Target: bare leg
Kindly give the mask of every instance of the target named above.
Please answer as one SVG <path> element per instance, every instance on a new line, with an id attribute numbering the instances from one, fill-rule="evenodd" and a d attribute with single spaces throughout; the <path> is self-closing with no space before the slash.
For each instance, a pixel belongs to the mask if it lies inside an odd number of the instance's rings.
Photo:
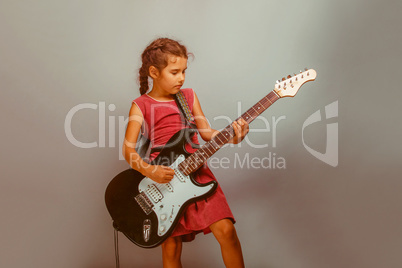
<path id="1" fill-rule="evenodd" d="M 212 224 L 210 228 L 220 245 L 223 259 L 224 263 L 227 268 L 244 268 L 244 262 L 240 242 L 237 235 L 235 228 L 231 220 L 227 219 L 224 219 L 219 221 Z"/>
<path id="2" fill-rule="evenodd" d="M 180 237 L 168 237 L 162 245 L 162 251 L 163 267 L 166 268 L 182 268 L 181 261 L 182 241 Z"/>

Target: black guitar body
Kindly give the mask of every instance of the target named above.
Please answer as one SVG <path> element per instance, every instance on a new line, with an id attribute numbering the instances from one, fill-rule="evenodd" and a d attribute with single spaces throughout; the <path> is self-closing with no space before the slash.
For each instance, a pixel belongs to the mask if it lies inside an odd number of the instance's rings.
<path id="1" fill-rule="evenodd" d="M 203 189 L 204 193 L 195 197 L 195 194 L 189 199 L 175 206 L 167 208 L 173 201 L 167 201 L 169 193 L 164 193 L 164 197 L 160 201 L 152 202 L 152 210 L 146 211 L 139 203 L 136 197 L 141 196 L 139 188 L 141 181 L 145 180 L 150 180 L 134 169 L 127 169 L 112 179 L 107 188 L 105 194 L 105 200 L 107 208 L 113 220 L 113 226 L 139 247 L 150 248 L 155 247 L 161 244 L 164 240 L 170 236 L 186 207 L 193 202 L 200 199 L 205 198 L 213 193 L 217 187 L 217 183 L 213 181 L 206 184 L 201 184 L 195 181 L 191 175 L 189 175 L 192 186 Z M 186 158 L 190 155 L 185 149 L 186 142 L 191 140 L 191 136 L 195 134 L 193 129 L 183 129 L 175 134 L 161 151 L 159 155 L 152 161 L 151 165 L 162 165 L 169 166 L 177 160 L 179 156 Z M 164 222 L 170 222 L 166 225 L 166 229 L 161 236 L 161 217 L 165 218 L 165 216 L 169 219 Z M 181 194 L 173 190 L 173 194 Z M 168 209 L 168 212 L 159 212 Z M 181 185 L 180 180 L 176 184 Z M 173 215 L 173 209 L 177 210 Z M 160 184 L 154 183 L 160 186 L 165 184 Z M 179 180 L 176 177 L 172 180 Z M 180 199 L 175 197 L 171 199 Z"/>

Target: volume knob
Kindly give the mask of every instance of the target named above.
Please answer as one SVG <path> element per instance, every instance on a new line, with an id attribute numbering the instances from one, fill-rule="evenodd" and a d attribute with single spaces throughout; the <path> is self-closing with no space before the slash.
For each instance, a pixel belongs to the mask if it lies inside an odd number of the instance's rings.
<path id="1" fill-rule="evenodd" d="M 162 214 L 160 217 L 162 221 L 165 221 L 167 218 L 166 214 Z"/>

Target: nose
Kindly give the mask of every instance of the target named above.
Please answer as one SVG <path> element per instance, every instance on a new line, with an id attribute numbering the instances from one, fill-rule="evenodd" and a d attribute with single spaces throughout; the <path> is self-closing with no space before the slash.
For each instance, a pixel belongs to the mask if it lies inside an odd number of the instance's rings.
<path id="1" fill-rule="evenodd" d="M 180 82 L 184 82 L 185 78 L 185 73 L 181 73 L 180 80 Z"/>

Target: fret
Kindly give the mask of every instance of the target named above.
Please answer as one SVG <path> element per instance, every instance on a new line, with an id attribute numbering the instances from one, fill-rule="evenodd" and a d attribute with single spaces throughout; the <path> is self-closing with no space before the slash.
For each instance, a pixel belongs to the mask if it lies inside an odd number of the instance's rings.
<path id="1" fill-rule="evenodd" d="M 272 104 L 271 100 L 267 97 L 269 96 L 265 97 L 265 98 L 269 103 L 270 101 L 270 106 Z"/>
<path id="2" fill-rule="evenodd" d="M 205 162 L 205 160 L 206 160 L 202 154 L 198 153 L 200 151 L 196 151 L 194 154 L 194 155 L 196 158 L 197 163 L 200 161 L 201 164 Z"/>
<path id="3" fill-rule="evenodd" d="M 193 168 L 197 166 L 198 162 L 196 156 L 193 154 L 191 158 L 192 168 L 193 166 Z"/>
<path id="4" fill-rule="evenodd" d="M 187 166 L 185 170 L 185 172 L 191 172 L 191 171 L 194 167 L 192 166 L 192 162 L 190 158 L 187 158 L 186 161 L 187 165 L 185 166 Z"/>
<path id="5" fill-rule="evenodd" d="M 225 138 L 228 142 L 233 136 L 229 131 L 225 130 L 224 129 Z M 223 131 L 222 132 L 223 134 Z"/>
<path id="6" fill-rule="evenodd" d="M 206 162 L 208 158 L 209 158 L 224 145 L 234 136 L 234 132 L 233 128 L 231 124 L 230 124 L 216 135 L 210 141 L 206 143 L 199 149 L 186 159 L 180 163 L 178 167 L 181 172 L 185 175 L 189 175 L 196 170 Z M 279 99 L 279 96 L 272 91 L 244 113 L 236 120 L 242 118 L 248 123 L 250 123 L 258 116 L 273 104 L 277 100 Z"/>
<path id="7" fill-rule="evenodd" d="M 225 144 L 226 143 L 222 141 L 219 137 L 219 135 L 222 133 L 217 134 L 214 138 L 219 140 L 219 141 L 223 143 L 221 144 Z"/>
<path id="8" fill-rule="evenodd" d="M 208 153 L 206 153 L 212 155 L 213 154 L 208 147 L 209 146 L 205 146 L 202 148 L 206 147 L 204 148 L 210 152 Z M 206 145 L 207 145 L 207 144 L 206 143 Z"/>
<path id="9" fill-rule="evenodd" d="M 241 117 L 244 119 L 245 119 L 246 122 L 249 123 L 252 121 L 253 121 L 253 119 L 249 114 L 247 111 L 246 113 L 244 113 Z M 243 118 L 244 114 L 246 116 Z M 249 119 L 252 118 L 251 120 Z"/>
<path id="10" fill-rule="evenodd" d="M 215 150 L 214 146 L 213 148 L 211 142 L 207 142 L 209 143 L 206 143 L 206 148 L 208 149 L 209 153 L 210 156 L 214 154 L 215 152 L 214 148 Z"/>
<path id="11" fill-rule="evenodd" d="M 193 159 L 195 157 L 190 158 L 190 167 L 195 168 L 196 167 L 196 163 L 192 160 L 195 160 Z"/>
<path id="12" fill-rule="evenodd" d="M 185 170 L 191 169 L 190 168 L 190 161 L 191 163 L 190 159 L 191 155 L 189 158 L 185 159 L 186 160 L 181 163 L 182 165 L 183 163 L 184 169 Z"/>
<path id="13" fill-rule="evenodd" d="M 187 167 L 186 161 L 181 162 L 178 166 L 178 168 L 183 174 L 186 173 Z"/>
<path id="14" fill-rule="evenodd" d="M 259 111 L 261 106 L 262 106 L 263 109 L 266 109 L 264 105 L 259 101 L 260 102 L 256 103 L 260 105 L 258 108 Z"/>
<path id="15" fill-rule="evenodd" d="M 202 148 L 194 153 L 204 162 L 208 159 L 206 157 L 205 159 L 205 154 Z M 201 153 L 198 153 L 199 152 Z"/>
<path id="16" fill-rule="evenodd" d="M 219 140 L 223 142 L 223 145 L 227 143 L 230 139 L 229 137 L 228 139 L 227 131 L 223 130 L 223 131 L 216 135 L 219 139 Z"/>
<path id="17" fill-rule="evenodd" d="M 245 118 L 247 119 L 245 120 L 247 123 L 251 123 L 256 117 L 256 116 L 252 110 L 253 109 L 249 109 L 246 113 L 249 118 Z"/>
<path id="18" fill-rule="evenodd" d="M 211 140 L 211 145 L 213 143 L 214 144 L 213 147 L 216 153 L 216 149 L 217 151 L 219 149 L 219 145 L 214 141 L 216 140 Z"/>
<path id="19" fill-rule="evenodd" d="M 258 111 L 253 107 L 255 106 L 251 107 L 251 109 L 252 109 L 258 114 L 259 114 Z"/>

